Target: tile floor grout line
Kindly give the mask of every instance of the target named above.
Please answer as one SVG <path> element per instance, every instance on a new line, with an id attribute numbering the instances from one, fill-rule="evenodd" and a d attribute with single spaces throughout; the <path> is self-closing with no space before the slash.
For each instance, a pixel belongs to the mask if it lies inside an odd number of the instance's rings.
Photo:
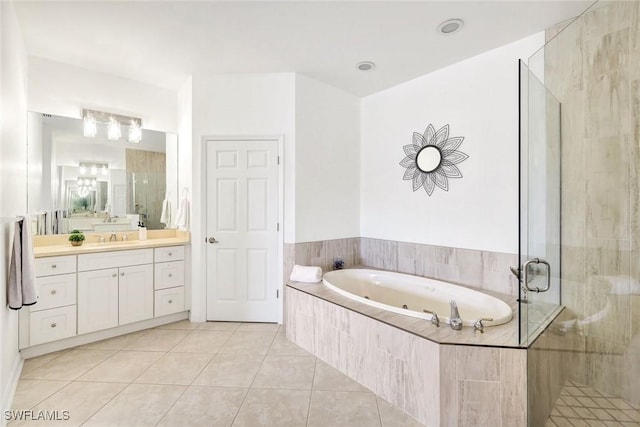
<path id="1" fill-rule="evenodd" d="M 81 426 L 83 426 L 100 411 L 107 405 L 112 401 L 118 397 L 124 390 L 126 390 L 129 385 L 130 384 L 127 384 L 117 393 L 110 399 L 101 406 L 98 408 L 81 423 Z"/>
<path id="2" fill-rule="evenodd" d="M 310 414 L 311 402 L 313 395 L 313 393 L 315 382 L 317 368 L 318 358 L 314 356 L 315 357 L 314 364 L 314 369 L 309 397 L 309 402 L 307 412 L 306 427 L 308 427 L 309 423 Z"/>
<path id="3" fill-rule="evenodd" d="M 276 336 L 278 332 L 276 332 L 266 352 L 263 357 L 261 362 L 248 388 L 243 400 L 239 406 L 237 411 L 231 423 L 231 427 L 232 427 L 236 420 L 238 415 L 239 415 L 240 411 L 245 403 L 254 383 L 257 376 L 264 363 L 265 360 L 272 346 Z M 236 330 L 233 335 L 238 331 Z"/>
<path id="4" fill-rule="evenodd" d="M 69 381 L 68 383 L 58 390 L 55 391 L 50 394 L 40 401 L 28 408 L 29 410 L 33 410 L 34 408 L 42 403 L 62 390 L 70 385 L 75 381 L 73 380 L 31 380 L 34 381 Z"/>

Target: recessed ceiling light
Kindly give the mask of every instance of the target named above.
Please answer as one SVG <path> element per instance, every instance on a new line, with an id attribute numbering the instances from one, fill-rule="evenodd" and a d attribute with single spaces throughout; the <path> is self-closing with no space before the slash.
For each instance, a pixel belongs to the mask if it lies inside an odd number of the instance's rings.
<path id="1" fill-rule="evenodd" d="M 464 21 L 460 19 L 450 19 L 441 23 L 437 28 L 438 32 L 442 34 L 447 35 L 452 34 L 461 30 L 464 25 Z"/>
<path id="2" fill-rule="evenodd" d="M 357 69 L 361 71 L 371 71 L 375 68 L 376 64 L 370 61 L 364 61 L 357 64 Z"/>

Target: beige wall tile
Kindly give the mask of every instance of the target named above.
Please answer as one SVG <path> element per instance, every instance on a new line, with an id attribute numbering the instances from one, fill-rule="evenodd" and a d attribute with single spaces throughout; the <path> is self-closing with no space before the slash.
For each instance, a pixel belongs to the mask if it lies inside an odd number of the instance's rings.
<path id="1" fill-rule="evenodd" d="M 456 362 L 456 367 L 457 379 L 462 380 L 495 381 L 500 381 L 500 349 L 496 348 L 467 346 L 455 346 Z"/>
<path id="2" fill-rule="evenodd" d="M 501 419 L 503 427 L 523 427 L 527 426 L 528 403 L 527 386 L 527 351 L 524 349 L 500 349 L 500 395 Z"/>
<path id="3" fill-rule="evenodd" d="M 457 382 L 458 394 L 458 426 L 462 427 L 483 426 L 496 426 L 501 425 L 501 411 L 497 410 L 496 405 L 496 396 L 499 396 L 500 390 L 500 382 L 471 381 L 460 380 Z"/>

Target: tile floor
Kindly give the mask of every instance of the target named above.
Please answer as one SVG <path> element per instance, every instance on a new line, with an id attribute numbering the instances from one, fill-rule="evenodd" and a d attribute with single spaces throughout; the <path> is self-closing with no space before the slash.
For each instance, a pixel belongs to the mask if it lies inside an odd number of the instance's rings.
<path id="1" fill-rule="evenodd" d="M 622 399 L 603 393 L 599 392 L 592 388 L 569 380 L 565 385 L 546 424 L 546 427 L 608 427 L 612 426 L 621 427 L 640 427 L 640 410 L 635 409 Z"/>
<path id="2" fill-rule="evenodd" d="M 41 411 L 70 411 L 68 421 L 12 421 L 9 426 L 33 425 L 116 426 L 302 426 L 317 427 L 324 426 L 409 427 L 421 424 L 358 384 L 289 341 L 280 325 L 218 322 L 196 323 L 182 321 L 98 342 L 27 360 L 16 392 L 13 410 L 32 410 L 35 416 Z"/>

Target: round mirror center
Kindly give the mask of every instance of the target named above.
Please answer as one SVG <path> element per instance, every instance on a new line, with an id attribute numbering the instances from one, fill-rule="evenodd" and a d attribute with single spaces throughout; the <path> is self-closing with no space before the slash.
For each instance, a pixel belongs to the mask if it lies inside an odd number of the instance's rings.
<path id="1" fill-rule="evenodd" d="M 428 145 L 423 147 L 418 153 L 416 157 L 416 164 L 418 168 L 423 172 L 432 172 L 438 168 L 441 164 L 442 156 L 440 150 L 435 146 Z"/>

